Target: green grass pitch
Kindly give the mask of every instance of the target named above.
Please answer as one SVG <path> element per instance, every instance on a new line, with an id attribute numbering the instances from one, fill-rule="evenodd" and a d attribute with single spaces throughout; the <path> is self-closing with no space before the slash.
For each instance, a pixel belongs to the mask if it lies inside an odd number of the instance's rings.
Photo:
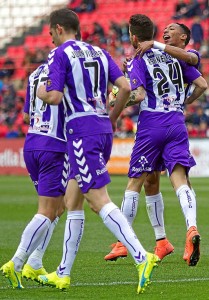
<path id="1" fill-rule="evenodd" d="M 161 189 L 165 203 L 165 220 L 167 236 L 175 247 L 175 252 L 164 259 L 160 265 L 153 271 L 152 283 L 142 295 L 136 295 L 138 276 L 131 256 L 125 259 L 120 259 L 116 262 L 106 262 L 102 257 L 109 252 L 109 245 L 116 240 L 102 223 L 101 219 L 85 205 L 86 224 L 84 234 L 76 260 L 71 273 L 71 289 L 65 293 L 52 288 L 40 286 L 36 283 L 30 282 L 23 279 L 24 290 L 14 290 L 9 287 L 7 279 L 0 275 L 0 299 L 52 299 L 80 299 L 92 300 L 105 299 L 110 300 L 114 299 L 127 300 L 131 299 L 156 300 L 164 299 L 169 300 L 185 299 L 202 300 L 209 299 L 209 217 L 209 178 L 192 178 L 192 184 L 197 194 L 197 214 L 198 228 L 201 235 L 201 259 L 196 267 L 188 267 L 182 258 L 184 249 L 186 230 L 185 223 L 178 200 L 169 182 L 168 178 L 163 176 L 161 180 Z M 37 196 L 29 177 L 0 176 L 0 266 L 11 259 L 17 247 L 23 230 L 37 209 Z M 149 251 L 153 251 L 155 243 L 154 235 L 146 213 L 144 194 L 142 191 L 137 217 L 133 226 L 143 246 Z M 64 228 L 66 217 L 64 213 L 57 226 L 44 258 L 44 266 L 50 272 L 55 270 L 61 259 Z M 113 201 L 120 206 L 127 181 L 126 176 L 112 176 L 112 183 L 107 187 Z"/>

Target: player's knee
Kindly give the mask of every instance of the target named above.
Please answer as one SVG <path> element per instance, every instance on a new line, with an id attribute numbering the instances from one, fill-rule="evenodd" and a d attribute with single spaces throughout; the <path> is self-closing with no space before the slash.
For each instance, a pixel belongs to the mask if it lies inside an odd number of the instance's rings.
<path id="1" fill-rule="evenodd" d="M 159 186 L 158 182 L 157 182 L 150 180 L 145 180 L 144 185 L 145 194 L 148 195 L 154 195 L 159 193 Z"/>
<path id="2" fill-rule="evenodd" d="M 141 177 L 137 177 L 139 178 L 129 178 L 128 183 L 126 189 L 127 190 L 135 191 L 136 192 L 140 193 L 143 182 L 143 178 Z"/>
<path id="3" fill-rule="evenodd" d="M 65 206 L 61 206 L 58 210 L 57 215 L 59 217 L 63 214 L 65 210 Z"/>

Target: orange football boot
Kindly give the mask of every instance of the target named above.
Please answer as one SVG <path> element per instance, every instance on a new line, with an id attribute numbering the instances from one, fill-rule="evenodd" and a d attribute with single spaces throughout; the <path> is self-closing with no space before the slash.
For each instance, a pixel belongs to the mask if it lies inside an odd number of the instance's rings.
<path id="1" fill-rule="evenodd" d="M 196 266 L 197 262 L 199 261 L 200 255 L 200 242 L 201 238 L 195 226 L 191 226 L 187 232 L 186 238 L 185 249 L 183 257 L 183 259 L 188 262 L 186 263 L 190 266 Z"/>
<path id="2" fill-rule="evenodd" d="M 160 259 L 161 260 L 166 256 L 170 254 L 174 251 L 174 247 L 173 246 L 167 239 L 162 239 L 164 240 L 160 240 L 156 242 L 156 246 L 154 250 L 155 255 L 157 255 Z"/>
<path id="3" fill-rule="evenodd" d="M 118 242 L 111 245 L 112 250 L 110 250 L 112 251 L 103 258 L 107 261 L 109 260 L 111 261 L 115 261 L 119 258 L 123 258 L 127 257 L 128 253 L 128 251 L 126 247 L 120 242 L 118 240 Z"/>

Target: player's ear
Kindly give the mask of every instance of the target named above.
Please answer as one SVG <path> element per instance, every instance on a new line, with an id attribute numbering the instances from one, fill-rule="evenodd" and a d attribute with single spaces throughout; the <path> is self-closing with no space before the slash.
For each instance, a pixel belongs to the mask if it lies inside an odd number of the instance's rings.
<path id="1" fill-rule="evenodd" d="M 180 36 L 182 41 L 186 41 L 187 37 L 187 35 L 183 33 L 182 32 L 181 36 Z"/>
<path id="2" fill-rule="evenodd" d="M 61 34 L 63 30 L 63 27 L 58 24 L 57 23 L 56 28 L 59 34 Z"/>
<path id="3" fill-rule="evenodd" d="M 134 35 L 132 36 L 133 44 L 134 48 L 138 48 L 138 45 L 139 41 L 136 35 Z"/>
<path id="4" fill-rule="evenodd" d="M 133 35 L 133 39 L 134 43 L 138 44 L 138 39 L 136 35 Z"/>

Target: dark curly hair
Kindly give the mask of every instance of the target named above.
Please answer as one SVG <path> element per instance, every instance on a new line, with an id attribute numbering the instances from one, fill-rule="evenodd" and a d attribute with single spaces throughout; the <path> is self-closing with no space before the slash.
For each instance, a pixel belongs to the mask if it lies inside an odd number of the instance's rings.
<path id="1" fill-rule="evenodd" d="M 138 40 L 141 42 L 148 40 L 150 40 L 153 38 L 154 30 L 154 25 L 150 18 L 145 15 L 141 14 L 135 14 L 130 17 L 129 22 L 130 30 L 131 34 L 137 36 Z"/>

